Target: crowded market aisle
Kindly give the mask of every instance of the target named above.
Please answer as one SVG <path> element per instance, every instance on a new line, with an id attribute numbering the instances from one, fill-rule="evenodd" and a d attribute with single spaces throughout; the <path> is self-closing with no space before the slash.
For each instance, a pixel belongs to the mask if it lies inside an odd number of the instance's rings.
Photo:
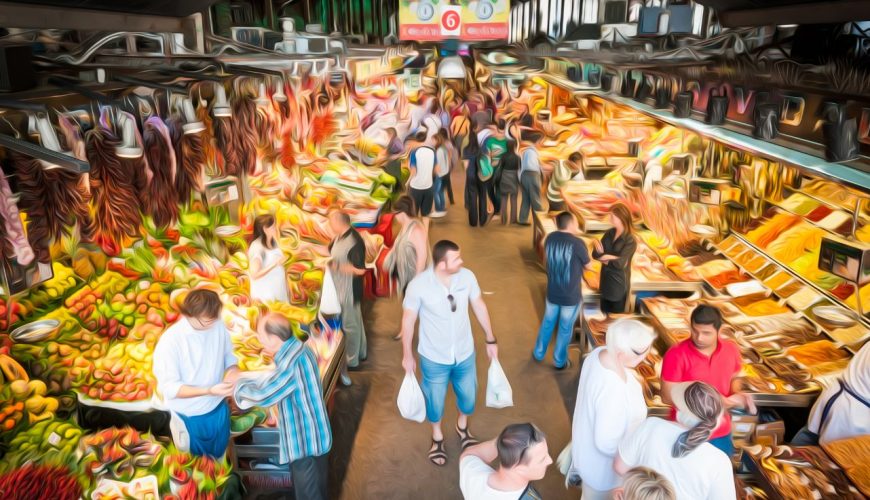
<path id="1" fill-rule="evenodd" d="M 578 370 L 576 366 L 561 372 L 554 371 L 547 360 L 539 365 L 530 356 L 543 310 L 546 276 L 536 261 L 530 242 L 532 228 L 523 226 L 501 226 L 497 220 L 481 228 L 469 228 L 460 193 L 445 218 L 434 220 L 430 230 L 430 243 L 449 238 L 460 245 L 465 266 L 476 274 L 492 318 L 494 332 L 499 340 L 499 359 L 512 385 L 515 407 L 498 410 L 485 407 L 485 382 L 489 362 L 485 355 L 483 338 L 477 324 L 473 320 L 479 385 L 476 410 L 470 421 L 470 429 L 481 440 L 492 439 L 507 424 L 532 421 L 545 432 L 554 459 L 570 439 L 570 412 L 576 392 Z M 449 390 L 444 417 L 448 464 L 438 468 L 427 459 L 431 433 L 428 424 L 416 424 L 400 417 L 396 404 L 396 398 L 403 376 L 401 365 L 401 343 L 391 339 L 399 329 L 401 309 L 398 297 L 365 303 L 364 314 L 369 343 L 369 357 L 359 371 L 351 372 L 353 386 L 339 389 L 335 397 L 332 420 L 335 440 L 330 469 L 331 495 L 341 499 L 394 498 L 460 499 L 458 464 L 460 445 L 453 427 L 457 413 L 454 394 Z M 565 498 L 564 479 L 553 464 L 544 480 L 534 485 L 545 498 Z M 462 172 L 453 172 L 454 192 L 463 193 Z"/>

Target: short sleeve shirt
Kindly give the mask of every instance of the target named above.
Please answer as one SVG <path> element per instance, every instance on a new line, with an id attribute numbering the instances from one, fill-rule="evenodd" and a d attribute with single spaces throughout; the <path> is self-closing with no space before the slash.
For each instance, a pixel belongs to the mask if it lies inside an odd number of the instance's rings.
<path id="1" fill-rule="evenodd" d="M 554 232 L 549 235 L 545 242 L 545 251 L 548 280 L 547 291 L 547 299 L 550 303 L 561 306 L 575 306 L 580 303 L 581 295 L 581 281 L 583 269 L 590 261 L 588 251 L 582 240 L 570 234 L 562 232 Z"/>
<path id="2" fill-rule="evenodd" d="M 465 360 L 475 353 L 468 307 L 470 301 L 479 298 L 481 293 L 476 277 L 470 270 L 463 268 L 451 277 L 450 287 L 445 287 L 437 278 L 433 270 L 430 268 L 416 276 L 409 284 L 403 302 L 403 308 L 417 313 L 419 320 L 419 336 L 418 351 L 420 355 L 436 363 L 448 365 L 456 364 Z M 454 311 L 449 297 L 453 297 Z"/>
<path id="3" fill-rule="evenodd" d="M 469 500 L 517 500 L 521 498 L 525 490 L 507 491 L 502 491 L 496 490 L 488 485 L 488 479 L 495 471 L 480 458 L 475 456 L 467 456 L 460 461 L 460 487 L 464 499 Z"/>
<path id="4" fill-rule="evenodd" d="M 710 357 L 703 355 L 695 346 L 690 338 L 670 348 L 663 358 L 661 380 L 674 383 L 699 381 L 706 383 L 715 388 L 722 396 L 727 397 L 731 396 L 731 380 L 740 373 L 742 365 L 742 360 L 739 349 L 732 341 L 720 338 L 716 349 Z M 714 439 L 728 435 L 731 431 L 731 418 L 730 413 L 726 411 L 719 425 L 710 438 Z M 671 420 L 675 420 L 676 412 L 672 407 L 670 415 Z"/>

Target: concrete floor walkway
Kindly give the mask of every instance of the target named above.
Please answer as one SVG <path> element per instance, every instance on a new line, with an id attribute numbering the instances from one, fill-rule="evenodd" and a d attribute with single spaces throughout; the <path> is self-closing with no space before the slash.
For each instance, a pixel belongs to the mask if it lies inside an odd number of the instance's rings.
<path id="1" fill-rule="evenodd" d="M 500 360 L 513 387 L 515 407 L 498 410 L 485 407 L 485 387 L 488 365 L 482 333 L 474 321 L 479 387 L 477 410 L 470 422 L 470 428 L 481 440 L 493 438 L 506 424 L 533 421 L 546 433 L 554 460 L 570 439 L 570 425 L 579 373 L 576 355 L 572 354 L 574 367 L 562 372 L 553 370 L 551 353 L 543 364 L 535 363 L 530 356 L 543 309 L 546 278 L 532 251 L 532 229 L 528 226 L 502 226 L 498 220 L 491 221 L 483 228 L 469 228 L 463 204 L 461 172 L 455 172 L 453 181 L 457 204 L 448 208 L 449 216 L 432 222 L 430 242 L 449 238 L 460 245 L 466 267 L 476 274 L 492 317 L 494 331 L 499 340 Z M 458 484 L 459 439 L 453 430 L 457 413 L 454 395 L 449 390 L 444 419 L 448 464 L 440 469 L 429 462 L 430 428 L 427 423 L 417 424 L 401 418 L 396 407 L 396 397 L 403 377 L 400 343 L 392 339 L 399 329 L 401 306 L 397 297 L 365 304 L 364 309 L 369 346 L 369 357 L 359 371 L 351 372 L 353 385 L 336 392 L 333 414 L 334 444 L 330 469 L 331 497 L 345 499 L 462 499 Z M 561 475 L 554 465 L 536 486 L 545 499 L 579 498 L 579 491 L 566 492 Z"/>

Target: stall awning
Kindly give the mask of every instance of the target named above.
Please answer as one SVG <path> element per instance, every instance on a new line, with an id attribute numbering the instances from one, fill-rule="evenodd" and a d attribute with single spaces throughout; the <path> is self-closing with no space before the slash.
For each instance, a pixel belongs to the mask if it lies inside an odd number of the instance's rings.
<path id="1" fill-rule="evenodd" d="M 69 9 L 83 9 L 121 12 L 130 14 L 149 15 L 167 17 L 185 17 L 195 13 L 207 11 L 218 0 L 152 0 L 148 1 L 138 0 L 13 0 L 2 3 L 15 3 L 33 6 L 37 5 Z"/>

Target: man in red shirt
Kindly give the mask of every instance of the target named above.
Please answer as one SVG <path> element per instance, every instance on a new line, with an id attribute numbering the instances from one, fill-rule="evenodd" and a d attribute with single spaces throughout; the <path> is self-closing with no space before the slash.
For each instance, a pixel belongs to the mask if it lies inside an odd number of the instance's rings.
<path id="1" fill-rule="evenodd" d="M 742 381 L 739 377 L 742 361 L 739 349 L 734 342 L 720 337 L 720 331 L 723 321 L 721 312 L 715 307 L 707 305 L 700 305 L 693 310 L 691 317 L 691 338 L 684 341 L 670 348 L 663 358 L 662 369 L 662 398 L 665 403 L 673 406 L 670 396 L 673 385 L 677 383 L 699 381 L 713 386 L 722 395 L 725 409 L 742 408 L 754 413 L 756 409 L 751 396 L 742 392 Z M 726 411 L 719 425 L 711 435 L 710 442 L 731 457 L 733 453 L 733 444 L 731 440 L 731 419 L 730 412 Z M 676 411 L 672 408 L 670 417 L 673 421 L 676 417 Z"/>

